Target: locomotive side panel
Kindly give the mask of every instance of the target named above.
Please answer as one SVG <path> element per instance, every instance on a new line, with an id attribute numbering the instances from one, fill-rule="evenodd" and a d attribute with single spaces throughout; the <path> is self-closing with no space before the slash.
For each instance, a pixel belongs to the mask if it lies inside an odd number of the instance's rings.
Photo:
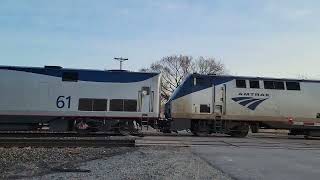
<path id="1" fill-rule="evenodd" d="M 132 76 L 137 76 L 136 74 L 127 72 L 116 74 L 123 77 L 123 82 L 112 81 L 108 80 L 108 82 L 99 81 L 81 80 L 88 78 L 88 72 L 85 77 L 81 72 L 83 70 L 72 70 L 72 72 L 79 72 L 80 79 L 73 81 L 62 81 L 61 73 L 55 72 L 50 75 L 44 74 L 47 70 L 39 68 L 35 69 L 25 68 L 16 68 L 19 70 L 3 67 L 0 70 L 0 88 L 2 101 L 0 101 L 0 122 L 16 122 L 23 123 L 32 121 L 37 122 L 46 121 L 58 117 L 99 117 L 122 118 L 141 118 L 142 115 L 151 118 L 158 118 L 160 110 L 160 74 L 138 74 L 139 80 L 132 80 Z M 79 110 L 79 103 L 80 99 L 98 99 L 107 100 L 106 111 L 93 111 Z M 110 99 L 123 100 L 132 100 L 128 111 L 122 110 L 111 111 L 110 106 Z M 107 72 L 99 71 L 99 75 L 107 75 L 116 76 L 111 72 Z M 69 70 L 60 70 L 68 72 Z M 31 70 L 37 72 L 30 72 Z"/>
<path id="2" fill-rule="evenodd" d="M 227 115 L 225 118 L 231 119 L 269 121 L 279 121 L 288 122 L 288 119 L 311 120 L 317 121 L 317 117 L 319 106 L 317 103 L 320 99 L 316 92 L 320 89 L 320 83 L 304 82 L 300 82 L 300 90 L 288 90 L 284 87 L 286 89 L 281 90 L 273 89 L 264 89 L 262 81 L 260 81 L 261 89 L 243 88 L 236 88 L 235 80 L 228 85 L 227 96 Z"/>
<path id="3" fill-rule="evenodd" d="M 283 96 L 284 92 L 275 90 L 276 91 L 272 91 L 261 88 L 257 89 L 243 88 L 236 88 L 236 79 L 227 84 L 227 100 L 226 98 L 227 104 L 227 115 L 225 118 L 229 119 L 248 120 L 273 120 L 271 119 L 277 120 L 280 115 L 279 103 L 278 105 L 277 101 L 279 97 Z M 262 86 L 260 82 L 260 87 Z M 248 88 L 248 83 L 247 86 Z"/>

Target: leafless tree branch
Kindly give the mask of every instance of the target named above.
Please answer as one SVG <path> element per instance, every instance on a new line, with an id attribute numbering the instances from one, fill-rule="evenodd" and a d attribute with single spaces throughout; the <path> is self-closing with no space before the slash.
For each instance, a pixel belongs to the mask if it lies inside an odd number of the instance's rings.
<path id="1" fill-rule="evenodd" d="M 150 68 L 144 68 L 139 71 L 146 72 L 157 72 L 162 73 L 162 89 L 161 96 L 166 100 L 168 100 L 170 96 L 173 92 L 181 83 L 186 76 L 191 73 L 208 74 L 217 74 L 217 75 L 225 73 L 225 68 L 224 64 L 220 61 L 218 61 L 214 58 L 206 58 L 201 56 L 194 60 L 192 56 L 178 55 L 174 55 L 170 56 L 163 57 L 160 61 L 155 62 L 151 64 Z"/>

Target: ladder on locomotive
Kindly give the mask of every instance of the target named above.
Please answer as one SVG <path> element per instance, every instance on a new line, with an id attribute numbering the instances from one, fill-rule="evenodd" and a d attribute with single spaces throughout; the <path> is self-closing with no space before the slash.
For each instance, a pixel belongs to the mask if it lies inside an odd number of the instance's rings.
<path id="1" fill-rule="evenodd" d="M 140 121 L 140 127 L 142 131 L 144 126 L 145 127 L 146 127 L 148 131 L 149 127 L 149 118 L 147 114 L 142 114 Z"/>
<path id="2" fill-rule="evenodd" d="M 227 130 L 227 122 L 226 120 L 222 120 L 220 116 L 217 116 L 214 121 L 213 125 L 213 129 L 215 133 L 217 133 L 224 134 Z"/>

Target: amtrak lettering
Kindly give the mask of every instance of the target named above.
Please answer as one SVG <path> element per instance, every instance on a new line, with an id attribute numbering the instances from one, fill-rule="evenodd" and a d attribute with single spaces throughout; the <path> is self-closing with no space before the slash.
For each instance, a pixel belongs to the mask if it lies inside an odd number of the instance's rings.
<path id="1" fill-rule="evenodd" d="M 261 93 L 243 93 L 241 92 L 237 95 L 242 96 L 248 96 L 263 97 L 270 97 L 270 94 L 265 93 L 267 94 Z"/>

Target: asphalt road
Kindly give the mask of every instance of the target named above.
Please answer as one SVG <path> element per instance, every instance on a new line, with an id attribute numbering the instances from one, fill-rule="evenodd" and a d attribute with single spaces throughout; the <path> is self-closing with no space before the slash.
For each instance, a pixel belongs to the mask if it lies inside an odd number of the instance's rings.
<path id="1" fill-rule="evenodd" d="M 247 138 L 213 137 L 194 137 L 190 136 L 184 137 L 179 136 L 175 137 L 153 136 L 145 137 L 137 141 L 137 144 L 142 146 L 153 145 L 176 146 L 184 146 L 191 149 L 192 153 L 198 156 L 210 165 L 235 179 L 245 180 L 250 179 L 269 179 L 278 180 L 289 179 L 293 180 L 310 179 L 319 179 L 320 175 L 320 140 L 306 140 L 301 137 L 299 138 L 292 138 L 285 135 L 259 134 L 257 135 L 253 135 Z"/>

